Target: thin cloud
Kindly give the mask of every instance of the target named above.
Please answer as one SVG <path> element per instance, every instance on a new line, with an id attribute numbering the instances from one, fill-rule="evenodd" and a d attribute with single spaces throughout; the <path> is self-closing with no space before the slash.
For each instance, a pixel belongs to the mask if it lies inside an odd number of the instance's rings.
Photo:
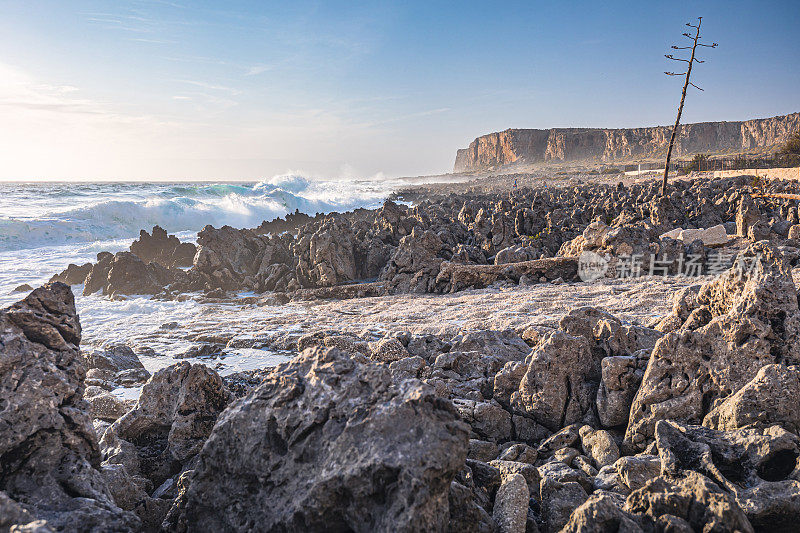
<path id="1" fill-rule="evenodd" d="M 222 85 L 214 84 L 201 81 L 181 79 L 176 81 L 204 88 L 209 90 L 226 92 L 233 96 L 236 96 L 242 94 L 241 90 L 235 88 Z"/>
<path id="2" fill-rule="evenodd" d="M 274 67 L 267 65 L 256 65 L 248 68 L 244 76 L 252 76 L 260 74 L 270 70 Z"/>
<path id="3" fill-rule="evenodd" d="M 175 44 L 179 41 L 172 40 L 160 39 L 135 38 L 134 38 L 128 39 L 130 41 L 147 43 L 156 44 Z"/>

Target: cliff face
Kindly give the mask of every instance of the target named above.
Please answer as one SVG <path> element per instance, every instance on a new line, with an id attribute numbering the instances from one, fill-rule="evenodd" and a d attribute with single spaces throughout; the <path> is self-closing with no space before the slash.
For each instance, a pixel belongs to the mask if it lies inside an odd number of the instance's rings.
<path id="1" fill-rule="evenodd" d="M 457 150 L 454 172 L 480 170 L 516 162 L 535 163 L 582 161 L 612 163 L 665 157 L 672 129 L 671 125 L 654 127 L 622 129 L 577 128 L 556 128 L 547 130 L 525 129 L 511 129 L 478 137 L 466 149 Z M 673 154 L 678 157 L 686 157 L 698 153 L 719 153 L 774 150 L 794 132 L 800 130 L 800 112 L 784 116 L 735 122 L 711 122 L 682 125 Z"/>

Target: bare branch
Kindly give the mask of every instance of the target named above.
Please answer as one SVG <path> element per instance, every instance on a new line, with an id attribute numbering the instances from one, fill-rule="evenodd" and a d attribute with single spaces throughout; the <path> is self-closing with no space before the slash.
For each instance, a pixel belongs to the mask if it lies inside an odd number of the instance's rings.
<path id="1" fill-rule="evenodd" d="M 665 57 L 671 60 L 687 62 L 688 63 L 691 61 L 689 60 L 679 58 L 675 58 L 675 57 L 669 54 L 665 54 Z"/>
<path id="2" fill-rule="evenodd" d="M 696 57 L 696 51 L 698 46 L 713 48 L 717 47 L 717 42 L 710 45 L 699 42 L 700 38 L 700 28 L 702 24 L 702 17 L 697 17 L 698 24 L 694 25 L 686 22 L 686 26 L 696 30 L 694 36 L 687 32 L 682 33 L 682 35 L 692 40 L 692 45 L 689 47 L 670 46 L 674 50 L 682 50 L 691 48 L 691 55 L 689 59 L 685 59 L 677 58 L 670 54 L 665 54 L 666 59 L 685 62 L 688 64 L 685 72 L 679 74 L 672 72 L 665 72 L 666 75 L 673 76 L 685 76 L 685 82 L 683 86 L 680 102 L 674 127 L 673 128 L 667 152 L 664 172 L 662 182 L 661 190 L 662 200 L 666 200 L 666 194 L 671 156 L 676 139 L 680 124 L 681 117 L 684 106 L 687 90 L 690 85 L 698 90 L 703 91 L 703 89 L 690 81 L 691 74 L 694 63 L 703 63 L 706 61 L 700 60 Z"/>

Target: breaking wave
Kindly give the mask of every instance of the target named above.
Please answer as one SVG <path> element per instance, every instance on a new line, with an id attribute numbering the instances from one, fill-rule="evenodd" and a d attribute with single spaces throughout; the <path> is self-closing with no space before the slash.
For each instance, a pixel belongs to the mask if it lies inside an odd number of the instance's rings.
<path id="1" fill-rule="evenodd" d="M 149 229 L 158 224 L 169 232 L 198 231 L 208 224 L 216 226 L 255 227 L 261 223 L 297 210 L 309 214 L 344 211 L 362 207 L 377 207 L 393 188 L 394 183 L 384 180 L 315 181 L 296 174 L 285 174 L 254 184 L 221 183 L 121 184 L 39 184 L 11 190 L 7 184 L 0 187 L 0 226 L 0 251 L 16 250 L 136 237 L 140 229 Z"/>

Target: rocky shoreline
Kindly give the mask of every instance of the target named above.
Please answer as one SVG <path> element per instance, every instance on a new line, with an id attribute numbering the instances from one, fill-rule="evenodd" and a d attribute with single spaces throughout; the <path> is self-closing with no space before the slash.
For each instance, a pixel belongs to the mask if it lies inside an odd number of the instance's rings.
<path id="1" fill-rule="evenodd" d="M 141 234 L 128 252 L 98 254 L 98 262 L 71 266 L 0 315 L 0 531 L 653 531 L 793 531 L 800 516 L 800 421 L 795 403 L 800 387 L 800 311 L 795 280 L 800 252 L 799 212 L 788 200 L 769 201 L 752 178 L 677 181 L 663 200 L 655 182 L 523 188 L 510 192 L 427 188 L 411 205 L 387 201 L 381 209 L 313 217 L 298 214 L 251 229 L 205 227 L 194 244 L 182 243 L 159 228 Z M 239 302 L 231 316 L 266 306 L 286 309 L 268 319 L 247 318 L 231 333 L 197 332 L 207 356 L 232 345 L 265 346 L 293 357 L 274 367 L 222 376 L 206 365 L 184 361 L 151 373 L 142 364 L 137 343 L 82 347 L 82 330 L 70 285 L 121 300 L 138 293 L 173 301 Z M 581 261 L 588 255 L 601 258 L 606 270 L 586 282 Z M 111 393 L 118 386 L 143 386 L 138 401 L 124 400 Z M 307 315 L 303 328 L 277 330 L 276 323 L 297 324 Z M 768 192 L 786 192 L 787 184 L 768 184 Z"/>

